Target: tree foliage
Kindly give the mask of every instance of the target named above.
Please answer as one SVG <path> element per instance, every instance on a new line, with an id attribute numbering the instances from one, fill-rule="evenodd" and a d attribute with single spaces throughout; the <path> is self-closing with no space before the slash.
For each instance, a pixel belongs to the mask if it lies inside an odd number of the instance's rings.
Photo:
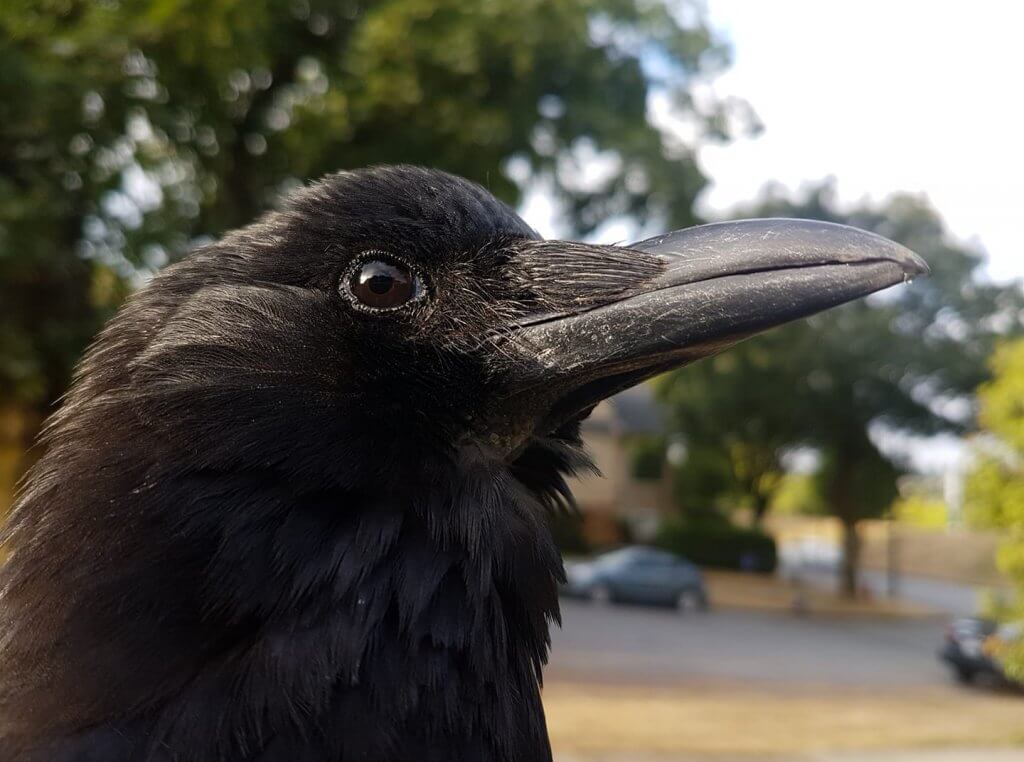
<path id="1" fill-rule="evenodd" d="M 859 301 L 755 339 L 710 362 L 669 375 L 661 383 L 661 394 L 672 406 L 677 427 L 698 447 L 726 448 L 737 440 L 758 453 L 763 478 L 779 471 L 782 452 L 800 445 L 818 450 L 820 463 L 816 483 L 825 505 L 846 527 L 845 590 L 855 590 L 857 550 L 856 525 L 862 519 L 879 516 L 891 503 L 902 464 L 893 452 L 879 449 L 879 432 L 901 431 L 920 435 L 967 431 L 973 424 L 972 391 L 988 374 L 986 360 L 998 337 L 1022 331 L 1024 300 L 1019 287 L 988 284 L 980 276 L 983 254 L 951 240 L 936 212 L 923 199 L 898 195 L 880 207 L 865 207 L 845 214 L 837 209 L 828 183 L 799 203 L 776 195 L 740 216 L 802 217 L 848 223 L 898 240 L 927 258 L 933 275 L 872 299 Z"/>
<path id="2" fill-rule="evenodd" d="M 424 163 L 471 177 L 514 204 L 527 180 L 543 178 L 583 232 L 613 214 L 658 215 L 679 225 L 694 222 L 690 206 L 705 180 L 693 159 L 693 146 L 657 129 L 646 120 L 649 98 L 655 91 L 671 99 L 678 115 L 698 126 L 699 141 L 721 133 L 725 108 L 712 104 L 699 108 L 688 93 L 694 78 L 725 65 L 727 52 L 709 33 L 700 4 L 591 0 L 9 0 L 0 10 L 0 399 L 23 406 L 45 407 L 63 391 L 79 351 L 132 285 L 197 242 L 249 221 L 295 183 L 338 169 L 384 162 Z M 584 163 L 600 157 L 601 177 L 584 177 Z"/>
<path id="3" fill-rule="evenodd" d="M 1024 340 L 1016 340 L 1000 346 L 991 360 L 993 379 L 980 387 L 978 394 L 980 405 L 979 418 L 984 436 L 980 437 L 975 466 L 967 481 L 965 499 L 969 517 L 974 523 L 997 530 L 1003 539 L 997 558 L 998 566 L 1014 583 L 1017 589 L 1017 605 L 1015 613 L 1018 617 L 1024 615 Z M 1024 675 L 1024 643 L 1020 643 L 1009 656 L 1018 675 Z"/>
<path id="4" fill-rule="evenodd" d="M 687 518 L 707 517 L 709 511 L 727 511 L 737 508 L 751 508 L 758 522 L 767 509 L 783 471 L 781 460 L 784 448 L 799 437 L 785 405 L 780 405 L 777 396 L 789 392 L 790 370 L 778 362 L 774 337 L 770 335 L 662 378 L 658 385 L 661 398 L 669 404 L 673 428 L 687 440 L 688 455 L 675 474 L 674 483 L 677 500 Z"/>

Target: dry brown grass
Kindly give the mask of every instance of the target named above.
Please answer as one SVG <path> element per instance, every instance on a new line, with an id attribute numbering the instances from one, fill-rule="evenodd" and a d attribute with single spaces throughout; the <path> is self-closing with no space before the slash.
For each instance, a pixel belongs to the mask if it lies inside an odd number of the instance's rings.
<path id="1" fill-rule="evenodd" d="M 552 742 L 557 753 L 587 755 L 599 753 L 750 755 L 756 758 L 772 755 L 847 750 L 1024 745 L 1024 700 L 1021 696 L 944 688 L 889 690 L 786 689 L 771 692 L 724 686 L 699 686 L 656 689 L 645 687 L 556 683 L 546 687 L 544 696 Z"/>

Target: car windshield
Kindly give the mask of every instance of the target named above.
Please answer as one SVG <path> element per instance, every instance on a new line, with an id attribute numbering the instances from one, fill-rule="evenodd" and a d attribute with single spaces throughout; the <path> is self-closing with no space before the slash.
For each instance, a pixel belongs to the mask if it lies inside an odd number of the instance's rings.
<path id="1" fill-rule="evenodd" d="M 670 564 L 675 563 L 679 560 L 671 554 L 654 549 L 639 547 L 628 547 L 607 553 L 597 558 L 594 563 L 603 568 L 622 568 L 639 564 Z"/>

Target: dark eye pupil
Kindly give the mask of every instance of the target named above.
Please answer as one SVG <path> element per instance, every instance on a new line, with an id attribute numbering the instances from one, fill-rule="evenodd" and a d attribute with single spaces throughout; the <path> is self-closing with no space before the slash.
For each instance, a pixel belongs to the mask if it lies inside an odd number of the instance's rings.
<path id="1" fill-rule="evenodd" d="M 385 294 L 394 287 L 395 283 L 393 279 L 388 276 L 381 275 L 377 275 L 370 278 L 366 283 L 371 291 L 376 294 L 381 295 Z"/>
<path id="2" fill-rule="evenodd" d="M 417 282 L 408 269 L 397 263 L 375 260 L 363 264 L 354 271 L 348 286 L 351 293 L 357 301 L 366 306 L 378 309 L 386 309 L 400 306 L 411 300 L 417 293 Z"/>

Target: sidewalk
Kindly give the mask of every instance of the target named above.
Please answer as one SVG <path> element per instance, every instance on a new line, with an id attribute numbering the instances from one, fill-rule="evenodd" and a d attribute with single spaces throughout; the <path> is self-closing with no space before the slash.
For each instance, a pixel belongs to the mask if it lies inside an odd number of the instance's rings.
<path id="1" fill-rule="evenodd" d="M 1024 758 L 1024 747 L 1016 749 L 985 749 L 931 750 L 823 755 L 805 758 L 806 762 L 1022 762 Z"/>
<path id="2" fill-rule="evenodd" d="M 990 748 L 943 750 L 932 749 L 913 751 L 883 751 L 844 753 L 825 753 L 797 756 L 727 756 L 709 755 L 659 756 L 632 755 L 592 756 L 556 755 L 555 762 L 1024 762 L 1024 746 L 1018 749 Z"/>

